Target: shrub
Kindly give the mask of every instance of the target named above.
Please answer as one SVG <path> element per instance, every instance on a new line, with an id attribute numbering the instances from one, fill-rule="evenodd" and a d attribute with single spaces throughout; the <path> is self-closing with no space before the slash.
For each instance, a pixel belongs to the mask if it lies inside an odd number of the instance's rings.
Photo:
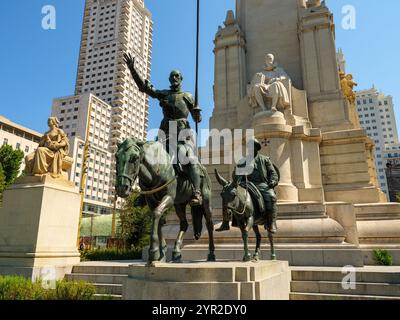
<path id="1" fill-rule="evenodd" d="M 389 253 L 387 250 L 382 250 L 378 249 L 373 251 L 373 254 L 375 262 L 379 265 L 388 266 L 392 266 L 393 264 L 393 258 Z"/>
<path id="2" fill-rule="evenodd" d="M 92 300 L 96 292 L 95 286 L 91 284 L 81 281 L 70 282 L 62 280 L 57 282 L 56 288 L 53 292 L 55 300 Z"/>
<path id="3" fill-rule="evenodd" d="M 0 300 L 45 300 L 47 296 L 46 290 L 42 286 L 40 281 L 33 282 L 26 278 L 18 276 L 12 276 L 6 277 L 0 276 Z"/>
<path id="4" fill-rule="evenodd" d="M 132 249 L 125 249 L 112 248 L 108 249 L 98 249 L 89 251 L 89 250 L 81 252 L 81 261 L 100 261 L 121 260 L 134 260 L 141 259 L 142 255 L 142 248 Z"/>
<path id="5" fill-rule="evenodd" d="M 94 285 L 82 281 L 76 282 L 69 282 L 64 280 L 56 281 L 56 289 L 47 289 L 43 288 L 41 280 L 37 280 L 33 282 L 30 279 L 18 276 L 0 276 L 0 300 L 90 300 L 94 299 L 95 291 Z"/>

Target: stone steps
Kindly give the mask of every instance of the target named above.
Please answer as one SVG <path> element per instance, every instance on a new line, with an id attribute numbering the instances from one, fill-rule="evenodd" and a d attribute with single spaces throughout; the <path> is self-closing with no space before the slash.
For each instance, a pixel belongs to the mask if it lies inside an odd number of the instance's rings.
<path id="1" fill-rule="evenodd" d="M 349 295 L 382 296 L 396 297 L 396 296 L 400 298 L 400 285 L 391 284 L 385 283 L 363 283 L 357 282 L 354 288 L 348 289 L 344 289 L 341 282 L 319 281 L 291 281 L 291 292 L 314 293 L 324 293 L 328 294 Z"/>
<path id="2" fill-rule="evenodd" d="M 73 274 L 66 275 L 66 280 L 73 281 L 86 281 L 91 283 L 100 284 L 117 284 L 122 285 L 127 275 L 115 274 L 78 274 L 73 273 Z"/>
<path id="3" fill-rule="evenodd" d="M 120 296 L 122 295 L 122 291 L 123 285 L 121 284 L 107 284 L 95 283 L 96 291 L 96 292 L 103 293 L 111 295 L 116 295 Z"/>
<path id="4" fill-rule="evenodd" d="M 354 269 L 356 286 L 355 290 L 345 290 L 342 286 L 342 279 L 347 275 L 342 273 L 342 268 L 338 267 L 291 267 L 291 289 L 290 300 L 400 300 L 400 267 L 377 267 L 369 266 Z M 122 299 L 123 286 L 122 284 L 128 276 L 128 266 L 134 262 L 117 263 L 111 262 L 99 262 L 95 263 L 82 263 L 74 267 L 72 273 L 66 276 L 66 280 L 82 280 L 90 282 L 94 284 L 96 288 L 96 293 L 95 298 L 101 300 L 118 300 Z M 206 273 L 207 277 L 214 277 L 209 275 Z"/>
<path id="5" fill-rule="evenodd" d="M 65 276 L 66 280 L 75 281 L 83 280 L 94 284 L 96 291 L 95 300 L 122 300 L 122 294 L 123 284 L 128 275 L 128 266 L 135 261 L 127 261 L 125 262 L 85 262 L 73 267 L 72 273 Z"/>
<path id="6" fill-rule="evenodd" d="M 78 265 L 73 267 L 73 273 L 76 274 L 111 274 L 115 275 L 120 274 L 124 274 L 124 275 L 128 274 L 128 266 L 114 266 L 86 265 Z"/>
<path id="7" fill-rule="evenodd" d="M 342 282 L 347 273 L 342 273 L 342 268 L 304 268 L 304 269 L 293 267 L 292 272 L 291 293 L 290 300 L 400 300 L 400 267 L 371 267 L 355 268 L 354 278 L 355 282 L 354 287 L 347 290 L 343 287 Z"/>
<path id="8" fill-rule="evenodd" d="M 341 269 L 337 268 L 309 268 L 312 270 L 306 270 L 292 267 L 292 281 L 326 281 L 341 282 L 345 274 L 343 274 Z M 385 271 L 372 271 L 380 268 L 368 267 L 364 268 L 364 270 L 355 269 L 356 271 L 355 276 L 356 282 L 386 283 L 393 284 L 400 284 L 400 273 L 394 269 Z"/>
<path id="9" fill-rule="evenodd" d="M 356 295 L 331 294 L 313 293 L 291 293 L 290 296 L 290 300 L 400 300 L 400 298 L 398 297 L 376 296 Z"/>
<path id="10" fill-rule="evenodd" d="M 95 300 L 122 300 L 122 295 L 118 295 L 102 294 L 95 294 L 94 296 Z"/>

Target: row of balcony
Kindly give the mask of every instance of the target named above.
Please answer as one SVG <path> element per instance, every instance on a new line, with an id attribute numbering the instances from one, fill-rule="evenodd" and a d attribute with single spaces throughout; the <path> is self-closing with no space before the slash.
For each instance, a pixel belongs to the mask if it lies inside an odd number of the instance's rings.
<path id="1" fill-rule="evenodd" d="M 118 121 L 122 121 L 123 119 L 123 118 L 122 114 L 113 114 L 112 116 L 112 120 L 118 122 Z"/>
<path id="2" fill-rule="evenodd" d="M 115 87 L 116 90 L 120 90 L 121 91 L 125 90 L 124 84 L 121 82 L 117 80 L 117 83 Z"/>

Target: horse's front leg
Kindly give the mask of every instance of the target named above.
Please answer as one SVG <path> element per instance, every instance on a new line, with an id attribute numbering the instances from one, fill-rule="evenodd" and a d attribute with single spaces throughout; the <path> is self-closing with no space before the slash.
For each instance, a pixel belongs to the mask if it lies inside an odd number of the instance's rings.
<path id="1" fill-rule="evenodd" d="M 256 248 L 255 253 L 253 257 L 253 258 L 255 261 L 259 261 L 260 260 L 261 252 L 260 248 L 261 244 L 261 233 L 260 233 L 258 225 L 254 225 L 253 228 L 254 231 L 256 235 Z"/>
<path id="2" fill-rule="evenodd" d="M 168 195 L 163 197 L 160 203 L 152 212 L 152 219 L 151 238 L 149 252 L 149 264 L 155 261 L 159 261 L 161 257 L 160 248 L 160 244 L 162 247 L 162 242 L 166 243 L 162 235 L 161 229 L 159 229 L 160 220 L 162 216 L 168 208 L 172 207 L 173 203 L 172 197 Z"/>
<path id="3" fill-rule="evenodd" d="M 180 222 L 180 230 L 176 240 L 172 257 L 172 261 L 175 262 L 180 262 L 182 261 L 182 257 L 181 250 L 183 243 L 183 239 L 186 232 L 189 226 L 186 217 L 186 204 L 181 204 L 183 205 L 177 205 L 175 206 L 175 210 Z"/>
<path id="4" fill-rule="evenodd" d="M 273 232 L 272 234 L 269 230 L 268 232 L 268 236 L 270 244 L 271 258 L 271 260 L 277 260 L 276 254 L 275 251 L 274 245 Z"/>
<path id="5" fill-rule="evenodd" d="M 158 234 L 160 249 L 160 257 L 159 261 L 162 262 L 166 262 L 167 258 L 167 244 L 164 237 L 163 238 L 162 228 L 166 223 L 165 218 L 163 217 L 161 217 L 158 227 Z"/>

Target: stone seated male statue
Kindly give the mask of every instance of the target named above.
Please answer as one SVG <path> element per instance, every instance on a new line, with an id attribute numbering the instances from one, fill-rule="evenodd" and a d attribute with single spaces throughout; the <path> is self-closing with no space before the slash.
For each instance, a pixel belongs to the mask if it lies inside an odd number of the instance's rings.
<path id="1" fill-rule="evenodd" d="M 251 83 L 248 88 L 249 105 L 254 108 L 260 107 L 264 111 L 268 111 L 274 113 L 278 111 L 284 112 L 287 109 L 291 107 L 291 99 L 290 95 L 292 86 L 290 78 L 284 70 L 276 64 L 274 55 L 270 54 L 267 54 L 265 60 L 265 65 L 264 70 L 256 74 L 253 78 Z"/>

